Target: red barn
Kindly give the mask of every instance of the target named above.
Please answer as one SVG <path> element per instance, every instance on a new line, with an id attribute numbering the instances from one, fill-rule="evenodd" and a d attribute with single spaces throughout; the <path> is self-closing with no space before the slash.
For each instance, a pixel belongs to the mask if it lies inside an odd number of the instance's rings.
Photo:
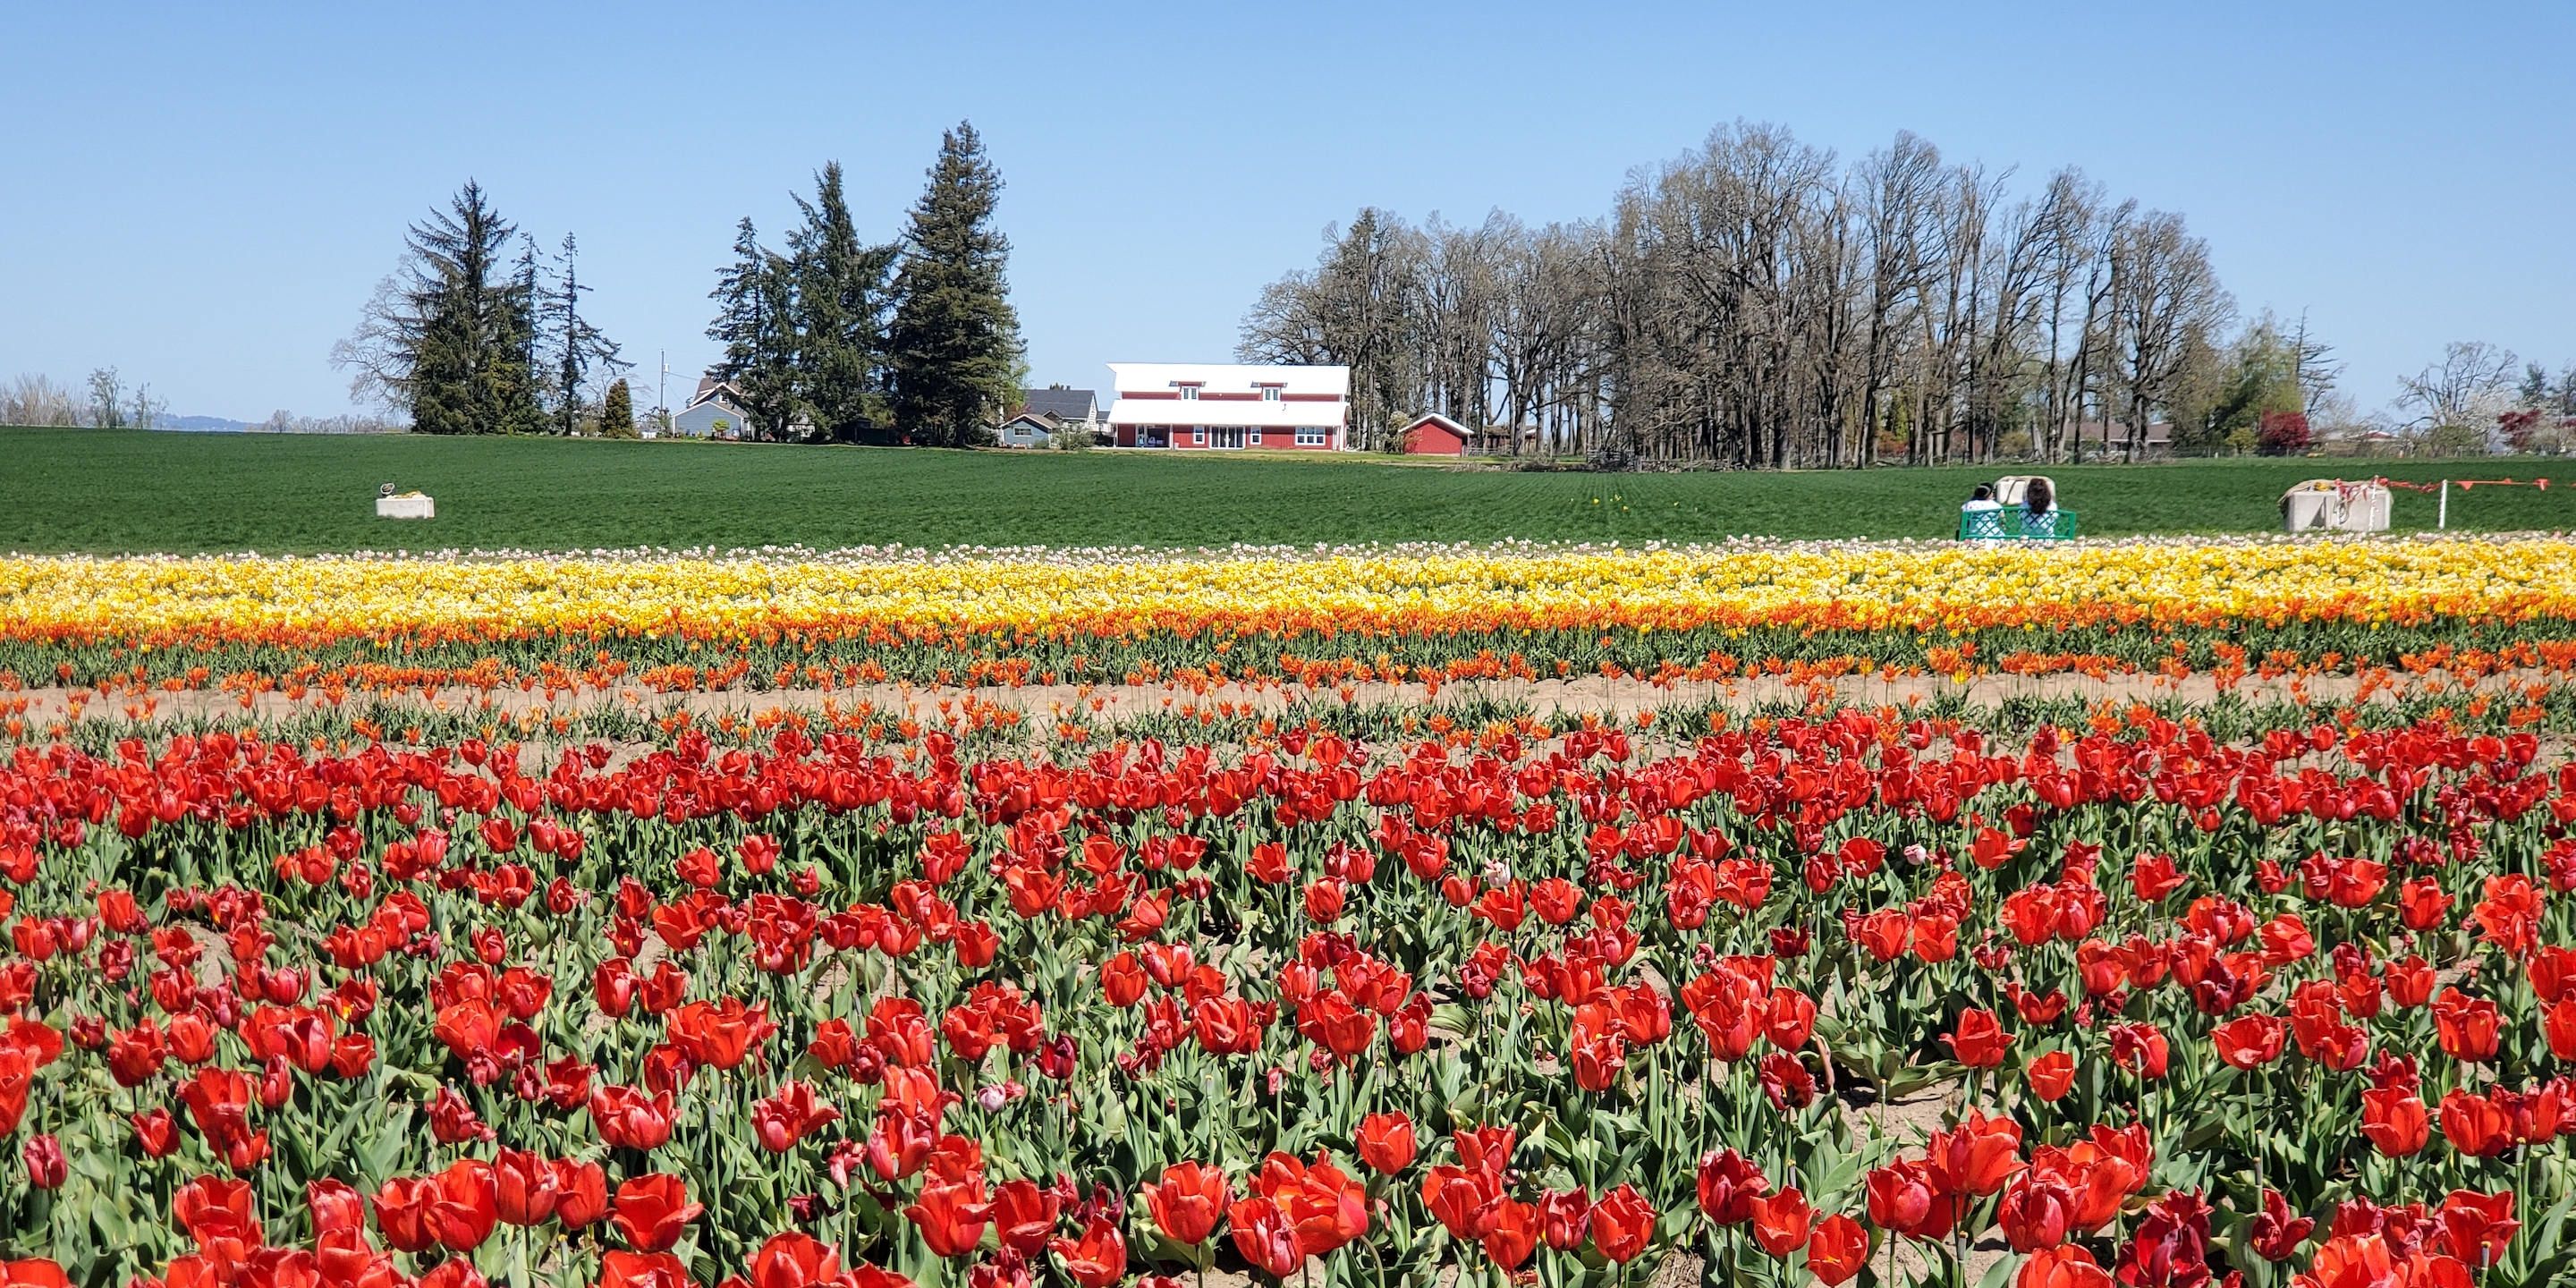
<path id="1" fill-rule="evenodd" d="M 1426 413 L 1415 420 L 1403 430 L 1404 453 L 1410 455 L 1435 455 L 1461 457 L 1465 455 L 1471 432 L 1462 424 L 1436 413 Z"/>

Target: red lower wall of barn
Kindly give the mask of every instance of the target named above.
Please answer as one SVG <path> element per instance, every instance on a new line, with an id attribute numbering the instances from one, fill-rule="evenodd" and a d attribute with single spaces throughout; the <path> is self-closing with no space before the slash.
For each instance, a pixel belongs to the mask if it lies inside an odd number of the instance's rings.
<path id="1" fill-rule="evenodd" d="M 1145 442 L 1138 426 L 1115 426 L 1115 445 L 1121 447 L 1165 447 L 1188 450 L 1226 450 L 1191 441 L 1191 434 L 1186 428 L 1170 432 L 1166 443 L 1154 444 Z M 1249 448 L 1327 451 L 1334 449 L 1331 440 L 1321 444 L 1297 444 L 1293 430 L 1276 430 L 1256 432 L 1247 429 L 1244 447 Z"/>

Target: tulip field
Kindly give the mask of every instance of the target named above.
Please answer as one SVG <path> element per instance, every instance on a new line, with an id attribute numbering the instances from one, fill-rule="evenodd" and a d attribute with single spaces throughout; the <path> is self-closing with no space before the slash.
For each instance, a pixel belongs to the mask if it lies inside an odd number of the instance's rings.
<path id="1" fill-rule="evenodd" d="M 2576 759 L 2576 541 L 2528 539 L 2078 543 L 2047 550 L 1872 544 L 688 556 L 0 558 L 0 1279 L 55 1288 L 1389 1288 L 1884 1285 L 1888 1288 L 2499 1288 L 2576 1283 Z M 2096 685 L 2058 704 L 1855 698 L 1847 679 L 1960 686 L 2007 674 Z M 1024 685 L 1170 694 L 1153 717 L 993 706 Z M 1580 675 L 1642 696 L 1619 713 L 1511 708 L 1502 688 Z M 1731 705 L 1723 686 L 1765 677 L 1801 684 L 1796 701 Z M 2291 696 L 2257 708 L 2234 696 L 2250 676 Z"/>

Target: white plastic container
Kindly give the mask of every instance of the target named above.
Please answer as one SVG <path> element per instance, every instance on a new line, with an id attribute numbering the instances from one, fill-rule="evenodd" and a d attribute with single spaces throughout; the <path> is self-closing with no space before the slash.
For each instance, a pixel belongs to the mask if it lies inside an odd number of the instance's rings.
<path id="1" fill-rule="evenodd" d="M 435 506 L 433 497 L 420 494 L 381 496 L 376 499 L 376 512 L 379 517 L 397 519 L 429 519 L 435 517 Z"/>
<path id="2" fill-rule="evenodd" d="M 2285 531 L 2292 533 L 2332 531 L 2377 532 L 2389 530 L 2391 514 L 2391 494 L 2389 488 L 2374 482 L 2352 482 L 2319 479 L 2303 483 L 2283 494 L 2281 504 Z"/>

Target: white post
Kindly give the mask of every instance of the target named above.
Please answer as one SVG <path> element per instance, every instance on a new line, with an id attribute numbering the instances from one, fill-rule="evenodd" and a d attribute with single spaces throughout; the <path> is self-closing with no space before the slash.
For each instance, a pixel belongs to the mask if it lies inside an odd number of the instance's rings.
<path id="1" fill-rule="evenodd" d="M 2449 479 L 2443 479 L 2440 485 L 2439 504 L 2437 516 L 2437 529 L 2447 529 L 2447 513 L 2448 491 L 2450 484 Z"/>

